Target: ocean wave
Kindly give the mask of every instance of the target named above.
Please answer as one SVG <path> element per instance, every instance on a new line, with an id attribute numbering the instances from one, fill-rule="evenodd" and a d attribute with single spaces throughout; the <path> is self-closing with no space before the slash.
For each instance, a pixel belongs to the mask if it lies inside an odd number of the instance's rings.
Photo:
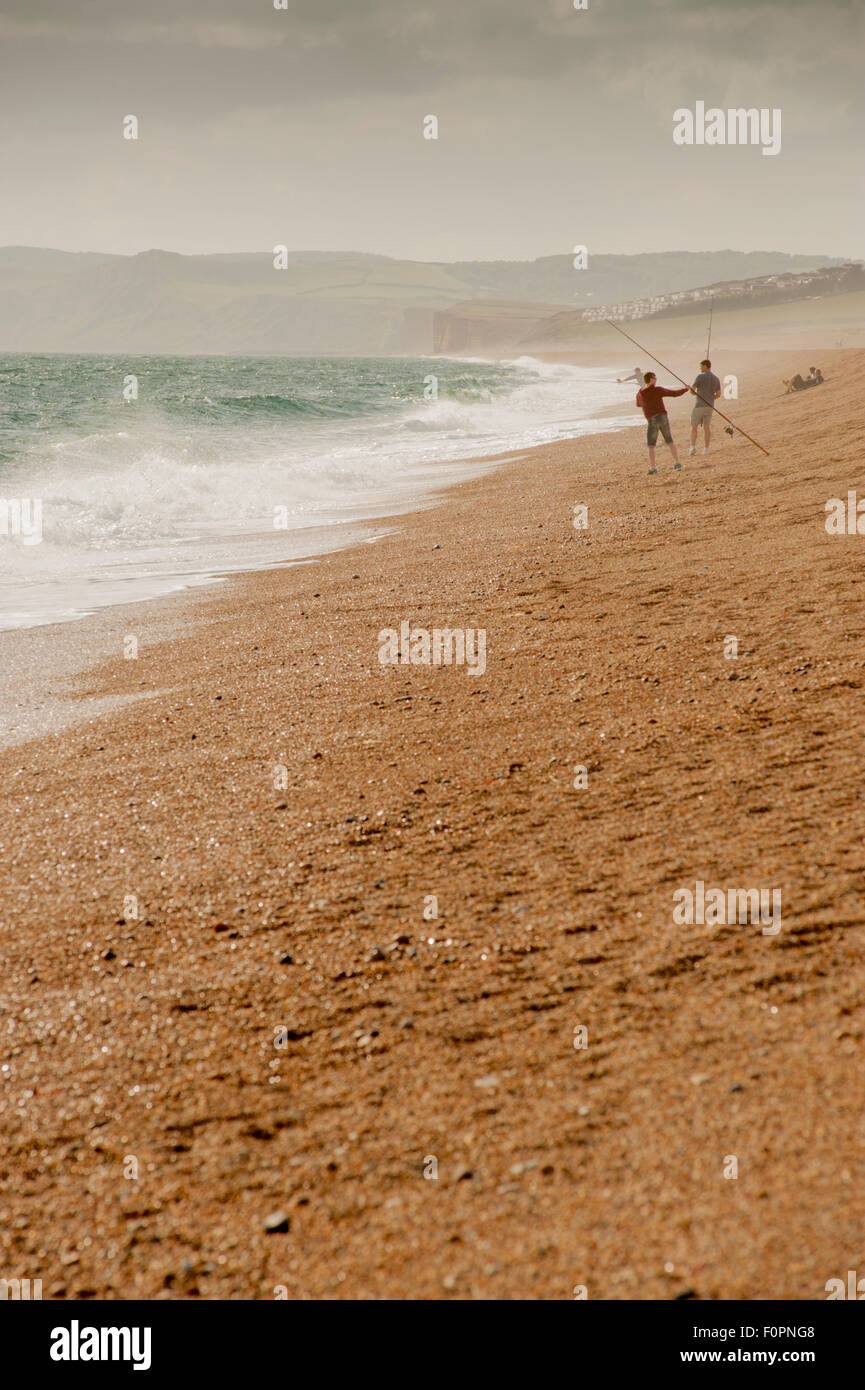
<path id="1" fill-rule="evenodd" d="M 215 403 L 231 411 L 246 412 L 271 416 L 305 416 L 325 418 L 342 417 L 356 412 L 356 402 L 333 403 L 319 401 L 305 397 L 282 395 L 274 393 L 258 394 L 251 393 L 243 395 L 218 397 Z"/>
<path id="2" fill-rule="evenodd" d="M 458 461 L 519 449 L 611 424 L 588 417 L 630 398 L 630 391 L 584 370 L 522 358 L 506 364 L 437 359 L 274 360 L 152 359 L 137 365 L 138 396 L 132 404 L 122 397 L 129 365 L 121 359 L 93 364 L 88 359 L 34 359 L 20 380 L 18 400 L 11 385 L 0 397 L 0 447 L 4 496 L 42 500 L 43 544 L 27 546 L 0 537 L 0 579 L 56 582 L 129 564 L 155 576 L 176 572 L 178 554 L 200 539 L 216 559 L 236 558 L 238 537 L 258 536 L 253 563 L 275 563 L 285 551 L 285 531 L 386 514 L 446 483 Z M 25 397 L 38 403 L 38 417 L 21 418 Z M 437 397 L 424 399 L 431 377 L 436 379 Z M 479 467 L 465 463 L 466 477 Z"/>

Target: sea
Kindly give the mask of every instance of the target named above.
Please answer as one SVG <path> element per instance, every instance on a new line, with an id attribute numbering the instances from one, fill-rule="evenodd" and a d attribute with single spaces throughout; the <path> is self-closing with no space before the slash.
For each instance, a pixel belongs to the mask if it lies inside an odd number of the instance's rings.
<path id="1" fill-rule="evenodd" d="M 352 527 L 430 504 L 448 485 L 492 467 L 483 458 L 565 438 L 627 427 L 630 421 L 608 413 L 633 399 L 633 386 L 615 384 L 615 371 L 544 363 L 526 356 L 505 362 L 443 358 L 16 355 L 0 356 L 0 631 L 80 619 L 102 607 L 152 598 L 239 571 L 271 567 L 340 548 Z"/>

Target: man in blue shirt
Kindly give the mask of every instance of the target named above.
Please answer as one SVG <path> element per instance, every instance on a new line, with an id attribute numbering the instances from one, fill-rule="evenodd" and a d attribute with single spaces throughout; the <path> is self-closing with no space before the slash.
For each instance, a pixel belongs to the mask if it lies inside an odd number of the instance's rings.
<path id="1" fill-rule="evenodd" d="M 721 382 L 711 370 L 711 362 L 705 358 L 701 363 L 701 371 L 694 380 L 693 387 L 695 398 L 691 416 L 691 436 L 689 452 L 690 457 L 695 454 L 699 427 L 702 425 L 704 433 L 703 456 L 709 453 L 711 419 L 714 412 L 714 402 L 721 396 Z"/>

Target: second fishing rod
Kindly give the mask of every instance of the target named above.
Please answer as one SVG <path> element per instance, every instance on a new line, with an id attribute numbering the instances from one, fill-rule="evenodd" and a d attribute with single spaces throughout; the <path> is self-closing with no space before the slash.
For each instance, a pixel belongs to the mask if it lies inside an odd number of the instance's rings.
<path id="1" fill-rule="evenodd" d="M 609 319 L 604 319 L 606 323 L 624 336 L 661 367 L 684 386 L 691 390 L 690 384 L 683 379 L 617 324 Z M 756 441 L 745 431 L 727 416 L 712 402 L 695 392 L 697 398 L 710 407 L 735 430 L 736 430 L 768 457 L 770 452 Z"/>

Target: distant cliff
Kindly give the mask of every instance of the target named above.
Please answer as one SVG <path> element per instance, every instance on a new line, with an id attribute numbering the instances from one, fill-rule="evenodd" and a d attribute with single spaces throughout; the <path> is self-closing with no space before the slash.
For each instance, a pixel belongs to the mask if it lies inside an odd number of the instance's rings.
<path id="1" fill-rule="evenodd" d="M 290 252 L 284 269 L 274 269 L 272 252 L 186 257 L 157 249 L 129 257 L 14 247 L 0 250 L 0 351 L 143 353 L 229 353 L 380 354 L 490 351 L 500 344 L 536 336 L 535 325 L 594 304 L 661 295 L 744 276 L 792 273 L 834 262 L 823 256 L 799 257 L 771 252 L 660 253 L 631 256 L 590 256 L 588 269 L 575 270 L 570 256 L 550 256 L 530 262 L 419 263 L 360 253 Z"/>
<path id="2" fill-rule="evenodd" d="M 448 309 L 434 313 L 432 350 L 437 354 L 482 355 L 541 336 L 557 311 L 550 304 L 523 304 L 504 301 L 471 300 L 457 304 Z M 558 312 L 573 316 L 573 310 L 565 309 Z"/>

